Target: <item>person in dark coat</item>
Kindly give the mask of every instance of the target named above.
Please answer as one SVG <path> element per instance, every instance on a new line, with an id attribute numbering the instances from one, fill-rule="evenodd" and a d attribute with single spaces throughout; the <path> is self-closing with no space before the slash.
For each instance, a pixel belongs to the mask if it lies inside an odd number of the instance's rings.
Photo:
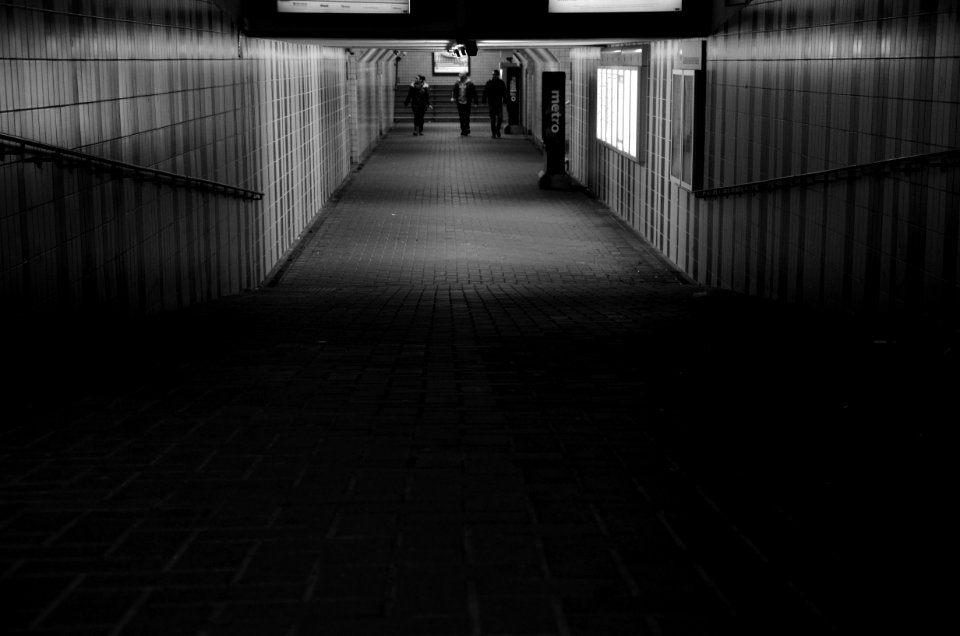
<path id="1" fill-rule="evenodd" d="M 506 85 L 500 77 L 499 70 L 493 70 L 491 79 L 486 82 L 482 99 L 483 103 L 488 104 L 492 135 L 493 138 L 500 138 L 503 118 L 502 114 L 504 101 L 507 95 L 507 89 Z"/>
<path id="2" fill-rule="evenodd" d="M 431 107 L 430 102 L 429 87 L 423 75 L 418 75 L 411 84 L 404 102 L 405 106 L 411 106 L 414 118 L 414 136 L 423 135 L 424 120 L 425 112 Z"/>
<path id="3" fill-rule="evenodd" d="M 459 118 L 462 137 L 470 135 L 470 115 L 472 106 L 477 104 L 476 88 L 472 81 L 464 71 L 459 74 L 459 81 L 453 85 L 451 101 L 455 102 L 457 107 Z"/>

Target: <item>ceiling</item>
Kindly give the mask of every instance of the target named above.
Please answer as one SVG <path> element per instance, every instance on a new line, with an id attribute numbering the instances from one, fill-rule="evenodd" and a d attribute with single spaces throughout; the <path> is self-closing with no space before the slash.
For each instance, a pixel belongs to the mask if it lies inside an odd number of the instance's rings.
<path id="1" fill-rule="evenodd" d="M 409 50 L 443 50 L 449 43 L 476 41 L 479 48 L 548 48 L 613 44 L 645 40 L 707 37 L 751 0 L 684 0 L 682 11 L 654 13 L 555 14 L 547 13 L 547 0 L 411 0 L 411 13 L 406 15 L 285 14 L 276 12 L 276 0 L 240 0 L 243 27 L 246 35 L 328 46 Z"/>
<path id="2" fill-rule="evenodd" d="M 371 48 L 410 51 L 422 50 L 427 51 L 441 51 L 453 44 L 453 40 L 376 39 L 364 38 L 301 38 L 281 37 L 276 39 L 301 44 L 359 49 L 367 49 Z M 623 43 L 624 39 L 609 39 L 595 38 L 593 39 L 482 40 L 476 40 L 479 49 L 496 49 L 561 48 L 583 46 L 604 46 Z"/>

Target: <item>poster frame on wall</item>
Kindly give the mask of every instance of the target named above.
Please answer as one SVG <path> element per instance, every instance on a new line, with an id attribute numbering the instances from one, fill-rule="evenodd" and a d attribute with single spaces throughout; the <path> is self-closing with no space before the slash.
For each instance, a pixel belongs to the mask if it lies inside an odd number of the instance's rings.
<path id="1" fill-rule="evenodd" d="M 470 57 L 466 55 L 458 56 L 445 51 L 435 51 L 433 54 L 433 75 L 458 75 L 462 72 L 470 73 Z"/>
<path id="2" fill-rule="evenodd" d="M 661 12 L 682 12 L 682 0 L 547 0 L 548 13 L 559 14 L 626 13 Z"/>
<path id="3" fill-rule="evenodd" d="M 276 11 L 281 14 L 364 14 L 368 15 L 377 14 L 405 15 L 410 13 L 410 0 L 344 0 L 337 2 L 329 2 L 318 0 L 276 0 Z"/>

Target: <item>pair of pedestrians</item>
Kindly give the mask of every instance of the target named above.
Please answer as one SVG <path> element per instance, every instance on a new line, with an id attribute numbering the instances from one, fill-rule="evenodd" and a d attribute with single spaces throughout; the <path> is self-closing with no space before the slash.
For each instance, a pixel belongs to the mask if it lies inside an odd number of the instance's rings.
<path id="1" fill-rule="evenodd" d="M 507 95 L 507 88 L 504 82 L 500 79 L 498 70 L 493 70 L 491 79 L 486 82 L 481 102 L 488 104 L 492 138 L 500 138 L 501 134 L 503 105 Z M 451 99 L 456 103 L 462 136 L 468 136 L 470 132 L 470 115 L 472 106 L 477 105 L 476 88 L 472 81 L 466 73 L 460 72 L 458 82 L 454 84 Z"/>

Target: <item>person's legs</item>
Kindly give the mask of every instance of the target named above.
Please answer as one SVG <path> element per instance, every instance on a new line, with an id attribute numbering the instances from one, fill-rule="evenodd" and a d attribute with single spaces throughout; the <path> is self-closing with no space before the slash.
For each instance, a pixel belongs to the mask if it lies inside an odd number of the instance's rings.
<path id="1" fill-rule="evenodd" d="M 470 132 L 469 125 L 469 120 L 470 108 L 469 104 L 463 104 L 457 103 L 458 113 L 461 131 L 461 135 L 467 136 Z"/>
<path id="2" fill-rule="evenodd" d="M 500 131 L 502 124 L 502 115 L 500 109 L 491 109 L 489 114 L 490 118 L 492 135 L 495 137 L 500 137 L 501 135 Z"/>
<path id="3" fill-rule="evenodd" d="M 423 130 L 424 116 L 424 111 L 419 109 L 414 110 L 414 135 L 421 134 Z"/>

